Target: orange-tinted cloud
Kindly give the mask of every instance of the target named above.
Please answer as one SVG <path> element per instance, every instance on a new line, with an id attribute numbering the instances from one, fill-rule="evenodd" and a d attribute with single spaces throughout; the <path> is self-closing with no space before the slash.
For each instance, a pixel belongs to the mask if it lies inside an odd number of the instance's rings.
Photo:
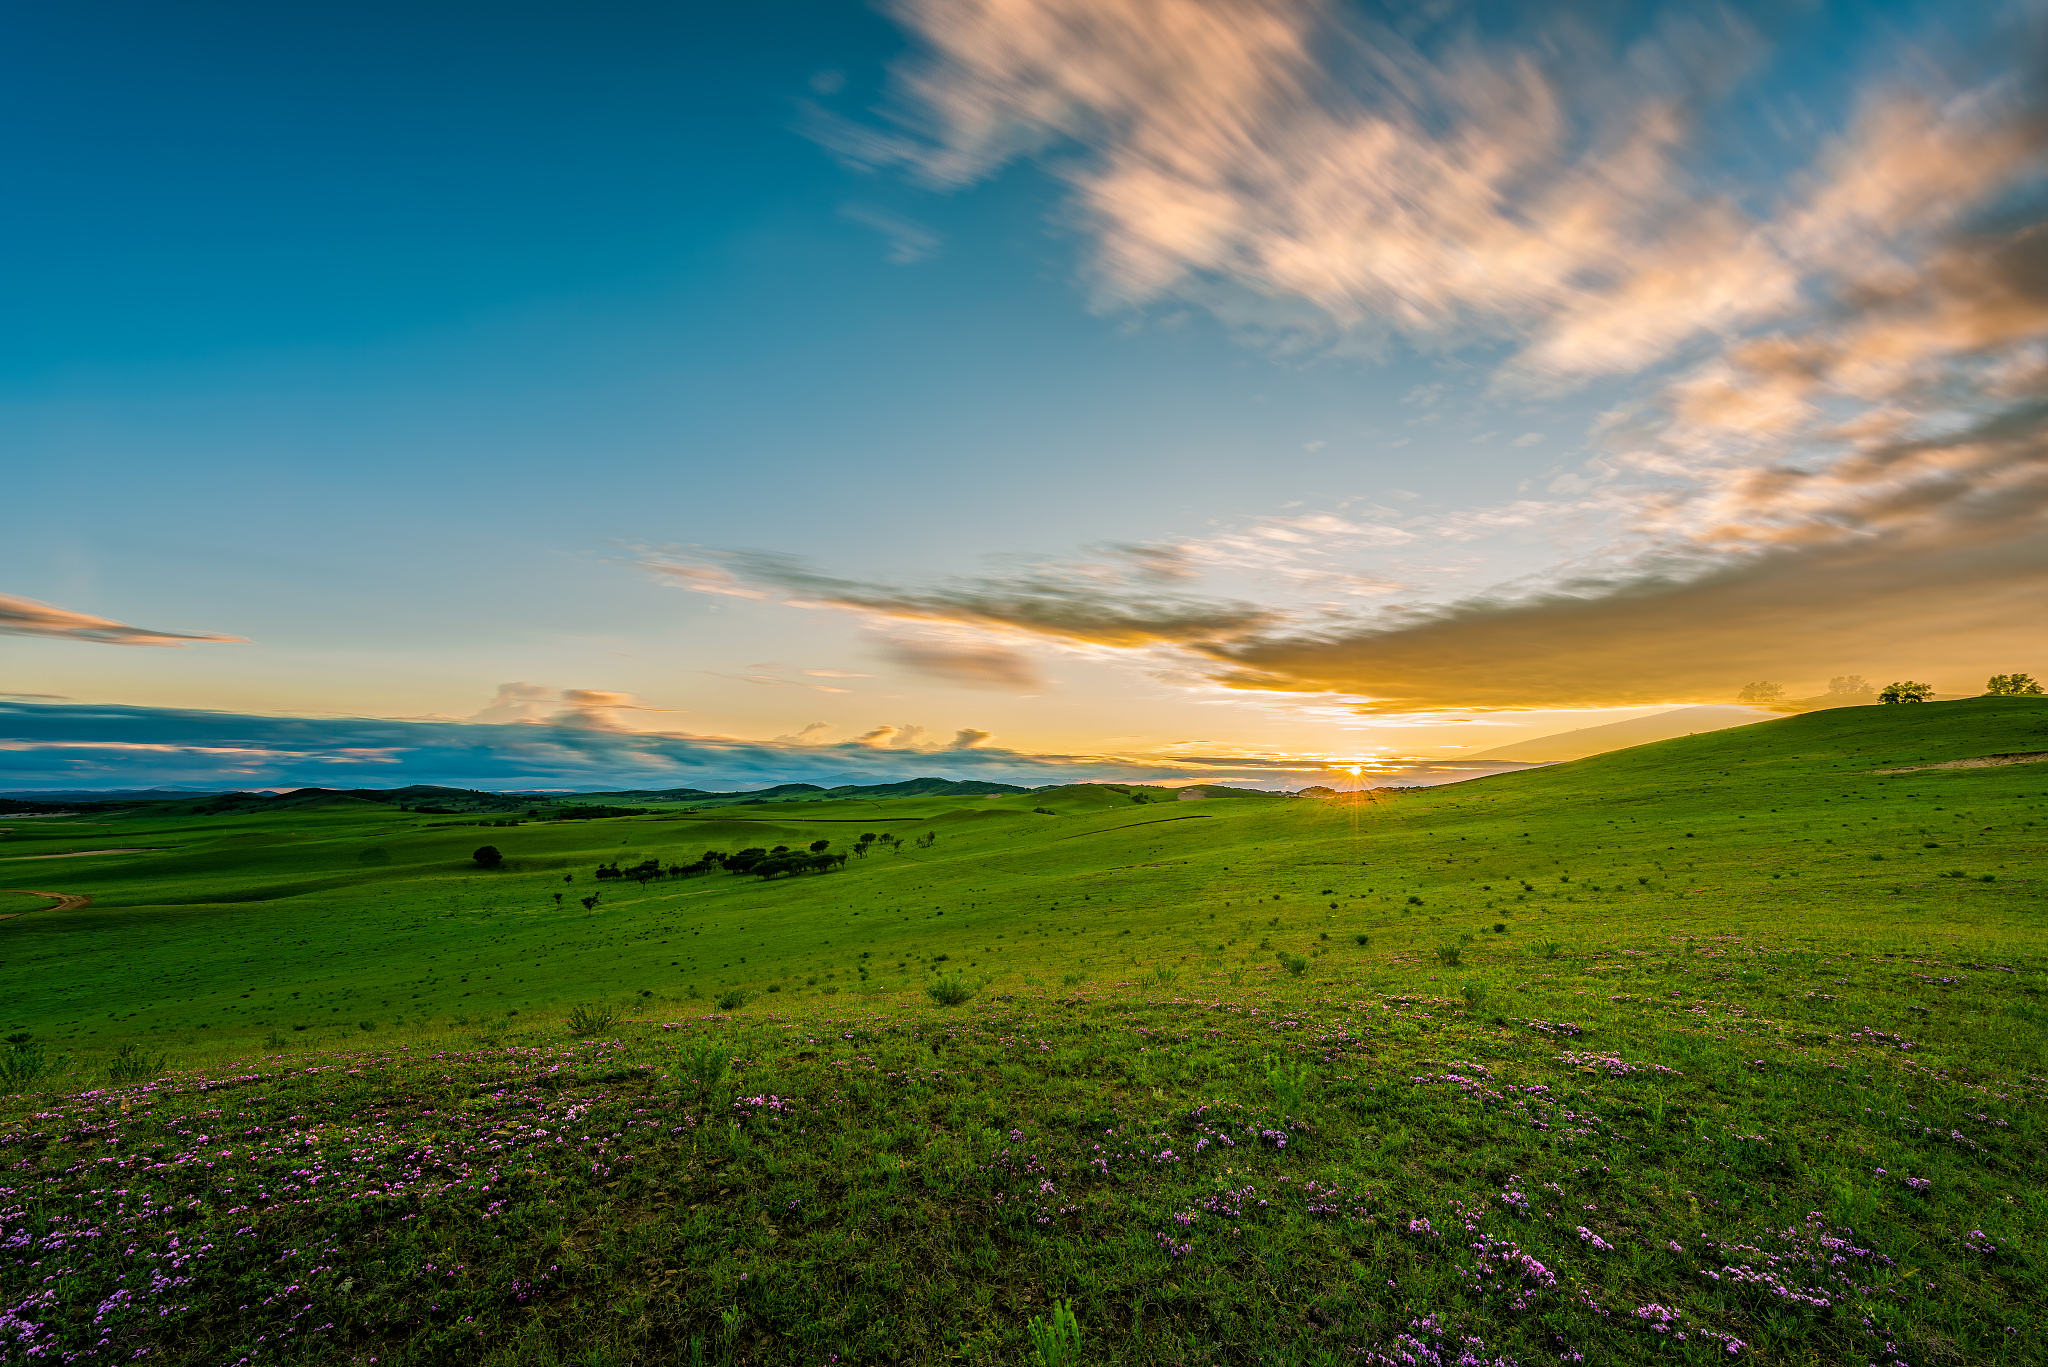
<path id="1" fill-rule="evenodd" d="M 142 628 L 9 595 L 0 595 L 0 634 L 49 637 L 105 644 L 180 647 L 196 642 L 247 643 L 244 637 L 213 634 L 165 632 Z"/>

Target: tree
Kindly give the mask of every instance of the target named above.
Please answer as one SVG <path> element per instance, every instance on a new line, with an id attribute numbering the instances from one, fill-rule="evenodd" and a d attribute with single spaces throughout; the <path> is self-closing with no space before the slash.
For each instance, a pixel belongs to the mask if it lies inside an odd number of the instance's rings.
<path id="1" fill-rule="evenodd" d="M 831 842 L 826 839 L 822 839 L 813 842 L 809 845 L 809 849 L 813 854 L 822 853 L 828 848 Z"/>
<path id="2" fill-rule="evenodd" d="M 1760 704 L 1773 702 L 1782 699 L 1785 690 L 1780 684 L 1764 681 L 1747 683 L 1738 694 L 1738 702 L 1745 704 Z"/>
<path id="3" fill-rule="evenodd" d="M 1882 704 L 1922 703 L 1932 697 L 1934 691 L 1929 684 L 1908 681 L 1889 683 L 1878 695 Z"/>
<path id="4" fill-rule="evenodd" d="M 2004 675 L 1995 675 L 1988 678 L 1985 690 L 1986 694 L 1996 696 L 2031 696 L 2043 694 L 2043 687 L 2028 674 L 2016 673 Z"/>
<path id="5" fill-rule="evenodd" d="M 503 857 L 501 853 L 496 847 L 487 845 L 474 851 L 471 857 L 480 867 L 487 869 L 496 869 L 503 863 Z"/>
<path id="6" fill-rule="evenodd" d="M 1834 676 L 1829 680 L 1828 694 L 1833 695 L 1848 695 L 1867 694 L 1873 691 L 1872 686 L 1861 675 Z"/>

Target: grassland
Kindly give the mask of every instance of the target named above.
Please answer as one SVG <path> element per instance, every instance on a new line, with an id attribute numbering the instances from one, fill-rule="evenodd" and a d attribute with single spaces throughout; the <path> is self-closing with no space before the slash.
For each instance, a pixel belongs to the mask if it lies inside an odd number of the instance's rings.
<path id="1" fill-rule="evenodd" d="M 0 860 L 0 884 L 92 897 L 72 911 L 12 892 L 0 928 L 8 1028 L 56 1068 L 0 1110 L 7 1169 L 0 1330 L 23 1360 L 223 1362 L 1028 1361 L 1027 1321 L 1070 1299 L 1089 1360 L 1124 1362 L 2038 1362 L 2048 1358 L 2041 1304 L 2044 865 L 2048 764 L 1910 768 L 2048 747 L 2048 704 L 1990 699 L 1809 714 L 1431 791 L 1334 803 L 1241 794 L 1170 804 L 1104 786 L 985 798 L 807 802 L 489 827 L 347 801 L 264 816 L 149 810 L 114 818 L 7 819 Z M 827 840 L 847 851 L 865 831 L 903 838 L 818 876 L 593 880 L 596 865 Z M 576 1003 L 617 1013 L 580 1040 L 566 1026 Z M 966 1005 L 940 1007 L 924 989 L 944 977 L 976 990 Z M 493 873 L 469 859 L 486 842 L 507 856 Z"/>

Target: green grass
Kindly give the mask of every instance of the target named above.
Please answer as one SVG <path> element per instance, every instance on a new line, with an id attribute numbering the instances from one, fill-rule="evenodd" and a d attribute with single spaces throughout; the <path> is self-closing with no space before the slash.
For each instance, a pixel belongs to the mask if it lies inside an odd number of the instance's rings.
<path id="1" fill-rule="evenodd" d="M 482 829 L 355 804 L 254 818 L 144 812 L 91 828 L 11 820 L 0 856 L 141 844 L 163 851 L 0 865 L 0 883 L 92 895 L 91 907 L 0 921 L 8 1031 L 30 1034 L 55 1071 L 0 1111 L 8 1190 L 5 1303 L 79 1361 L 178 1361 L 751 1362 L 1028 1361 L 1056 1297 L 1072 1304 L 1085 1358 L 1119 1362 L 1388 1361 L 1467 1349 L 1484 1361 L 2038 1362 L 2048 1358 L 2041 1303 L 2044 862 L 2048 764 L 1877 775 L 1874 768 L 2048 748 L 2048 703 L 1990 699 L 1817 713 L 1368 804 L 1241 796 L 1167 805 L 1100 788 L 999 797 L 838 802 Z M 863 831 L 938 836 L 810 877 L 591 882 L 594 864 L 827 839 L 843 850 Z M 110 1080 L 121 1045 L 175 1070 L 154 1083 Z M 466 857 L 490 842 L 510 866 L 483 874 Z"/>

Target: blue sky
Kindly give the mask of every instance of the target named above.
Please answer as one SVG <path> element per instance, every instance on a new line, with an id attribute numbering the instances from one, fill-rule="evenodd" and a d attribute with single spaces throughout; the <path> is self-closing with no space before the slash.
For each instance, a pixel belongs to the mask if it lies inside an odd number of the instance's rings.
<path id="1" fill-rule="evenodd" d="M 1804 695 L 1839 673 L 1919 677 L 2036 667 L 2006 623 L 2033 610 L 2038 440 L 2012 416 L 2035 397 L 2042 319 L 1979 308 L 2028 270 L 2042 164 L 2026 72 L 2040 45 L 2032 9 L 1989 7 L 1955 30 L 1932 8 L 1443 7 L 1410 13 L 1256 0 L 1159 6 L 921 0 L 897 6 L 82 5 L 17 17 L 0 66 L 10 212 L 0 216 L 0 444 L 7 466 L 3 593 L 18 599 L 0 686 L 25 700 L 160 710 L 149 745 L 179 745 L 195 709 L 254 717 L 476 719 L 476 728 L 591 723 L 574 690 L 638 699 L 602 712 L 606 727 L 781 746 L 799 768 L 848 743 L 922 773 L 963 728 L 989 753 L 1083 757 L 1122 777 L 1442 755 L 1733 693 L 1760 676 Z M 63 764 L 43 730 L 9 753 L 16 786 L 207 781 L 152 749 Z M 87 618 L 247 643 L 97 640 Z M 221 781 L 294 781 L 286 762 Z"/>

